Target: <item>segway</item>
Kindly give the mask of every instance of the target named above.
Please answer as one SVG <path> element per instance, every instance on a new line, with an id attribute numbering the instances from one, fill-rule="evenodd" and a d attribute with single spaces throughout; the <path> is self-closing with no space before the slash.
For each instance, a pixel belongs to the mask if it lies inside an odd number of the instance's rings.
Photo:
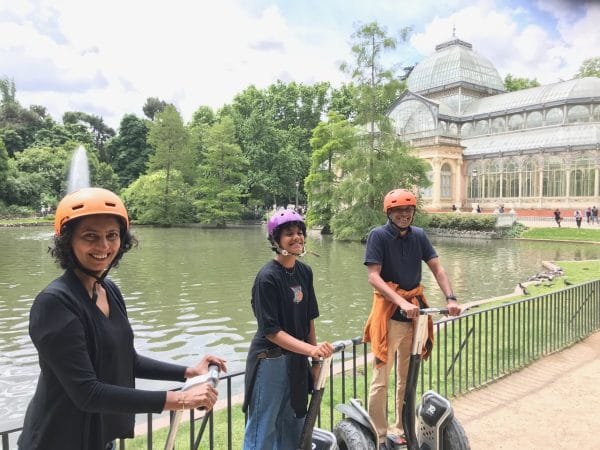
<path id="1" fill-rule="evenodd" d="M 446 398 L 431 390 L 424 393 L 419 406 L 415 409 L 415 398 L 421 361 L 421 351 L 427 338 L 428 316 L 436 314 L 448 314 L 448 309 L 432 308 L 421 309 L 414 331 L 402 414 L 402 420 L 407 442 L 406 446 L 395 443 L 392 437 L 388 436 L 385 444 L 387 449 L 392 450 L 407 448 L 411 450 L 469 450 L 470 446 L 464 430 L 454 415 L 450 402 Z M 344 414 L 345 418 L 333 429 L 340 450 L 376 449 L 378 445 L 378 437 L 376 429 L 367 413 L 358 400 L 352 398 L 347 405 L 337 405 L 336 409 Z"/>
<path id="2" fill-rule="evenodd" d="M 323 359 L 319 374 L 316 380 L 301 434 L 298 450 L 337 450 L 337 444 L 335 435 L 332 432 L 314 427 L 318 416 L 327 378 L 329 377 L 331 364 L 333 355 Z M 344 341 L 337 341 L 332 343 L 334 353 L 338 352 L 354 345 L 353 340 L 346 340 Z"/>
<path id="3" fill-rule="evenodd" d="M 218 365 L 209 365 L 207 373 L 186 380 L 181 390 L 185 391 L 196 385 L 206 383 L 210 383 L 216 388 L 218 384 L 220 371 Z M 171 419 L 170 426 L 164 449 L 167 450 L 173 450 L 176 437 L 183 413 L 183 410 L 177 410 L 173 415 Z M 194 443 L 194 449 L 198 449 L 204 431 L 210 414 L 207 410 L 204 416 L 196 439 Z"/>

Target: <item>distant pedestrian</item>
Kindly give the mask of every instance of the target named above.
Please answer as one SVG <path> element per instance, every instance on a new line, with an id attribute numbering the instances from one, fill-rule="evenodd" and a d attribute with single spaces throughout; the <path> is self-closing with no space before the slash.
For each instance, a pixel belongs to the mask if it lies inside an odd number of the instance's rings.
<path id="1" fill-rule="evenodd" d="M 481 213 L 481 208 L 479 204 L 477 204 L 477 208 L 476 209 L 477 213 Z"/>
<path id="2" fill-rule="evenodd" d="M 588 207 L 585 212 L 586 216 L 586 220 L 589 225 L 591 221 L 591 207 Z"/>
<path id="3" fill-rule="evenodd" d="M 591 211 L 592 223 L 594 223 L 598 224 L 598 210 L 596 206 L 594 204 Z"/>
<path id="4" fill-rule="evenodd" d="M 575 219 L 577 226 L 578 230 L 581 227 L 582 217 L 580 210 L 576 210 L 574 214 Z"/>
<path id="5" fill-rule="evenodd" d="M 554 213 L 554 218 L 559 228 L 560 226 L 561 228 L 561 222 L 562 220 L 560 211 L 558 208 L 554 210 L 553 215 Z"/>

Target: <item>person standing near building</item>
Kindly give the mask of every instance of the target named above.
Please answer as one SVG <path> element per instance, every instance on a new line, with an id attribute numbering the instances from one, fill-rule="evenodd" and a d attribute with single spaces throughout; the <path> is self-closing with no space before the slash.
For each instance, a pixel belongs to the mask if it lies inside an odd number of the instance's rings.
<path id="1" fill-rule="evenodd" d="M 594 223 L 598 224 L 598 209 L 594 204 L 591 211 L 592 223 Z"/>
<path id="2" fill-rule="evenodd" d="M 65 272 L 40 292 L 32 303 L 29 319 L 29 334 L 38 354 L 40 371 L 35 393 L 27 409 L 18 445 L 20 450 L 116 450 L 116 438 L 133 438 L 135 414 L 197 408 L 211 409 L 217 400 L 217 391 L 208 384 L 196 386 L 186 392 L 141 390 L 135 388 L 135 378 L 181 381 L 207 372 L 210 363 L 226 371 L 225 360 L 214 356 L 206 356 L 198 364 L 188 367 L 159 361 L 138 354 L 134 347 L 134 335 L 128 319 L 125 301 L 118 286 L 106 275 L 137 242 L 130 230 L 128 214 L 120 198 L 112 192 L 101 188 L 85 188 L 64 196 L 56 210 L 54 228 L 54 245 L 50 253 Z"/>
<path id="3" fill-rule="evenodd" d="M 577 210 L 574 212 L 574 216 L 578 230 L 581 226 L 582 220 L 582 215 L 580 210 Z"/>
<path id="4" fill-rule="evenodd" d="M 298 447 L 306 413 L 308 396 L 322 359 L 331 355 L 334 347 L 328 342 L 317 343 L 314 320 L 320 315 L 313 285 L 313 274 L 311 268 L 297 259 L 305 253 L 306 226 L 302 217 L 295 210 L 288 209 L 275 212 L 267 223 L 269 241 L 276 257 L 263 266 L 256 276 L 252 290 L 252 308 L 257 321 L 258 329 L 250 345 L 246 362 L 244 412 L 248 412 L 243 450 L 290 450 Z M 308 358 L 310 358 L 313 369 L 311 374 Z"/>
<path id="5" fill-rule="evenodd" d="M 413 321 L 419 314 L 419 308 L 428 306 L 421 283 L 422 274 L 421 266 L 424 261 L 433 274 L 446 299 L 450 315 L 459 315 L 461 311 L 448 277 L 439 260 L 438 256 L 423 229 L 412 225 L 417 203 L 416 197 L 411 191 L 396 188 L 385 195 L 383 209 L 389 219 L 385 225 L 375 228 L 368 235 L 364 260 L 368 274 L 368 282 L 374 288 L 373 305 L 364 330 L 364 340 L 371 343 L 371 348 L 374 355 L 373 378 L 370 386 L 368 411 L 377 429 L 380 446 L 384 445 L 388 434 L 387 411 L 387 397 L 389 377 L 394 364 L 394 354 L 397 367 L 396 406 L 395 425 L 392 430 L 395 442 L 401 444 L 406 441 L 403 436 L 402 411 L 412 339 Z"/>
<path id="6" fill-rule="evenodd" d="M 559 228 L 560 226 L 561 228 L 561 223 L 562 219 L 561 214 L 559 209 L 558 208 L 554 210 L 553 215 L 554 213 L 554 218 Z"/>

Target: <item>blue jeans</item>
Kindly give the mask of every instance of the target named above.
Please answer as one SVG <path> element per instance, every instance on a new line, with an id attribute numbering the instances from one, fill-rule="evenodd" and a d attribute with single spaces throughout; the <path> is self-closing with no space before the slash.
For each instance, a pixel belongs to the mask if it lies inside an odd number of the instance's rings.
<path id="1" fill-rule="evenodd" d="M 290 450 L 298 447 L 304 421 L 304 418 L 296 418 L 290 402 L 290 389 L 288 373 L 289 363 L 289 355 L 285 355 L 275 358 L 262 359 L 259 364 L 249 406 L 249 413 L 245 433 L 243 450 Z"/>

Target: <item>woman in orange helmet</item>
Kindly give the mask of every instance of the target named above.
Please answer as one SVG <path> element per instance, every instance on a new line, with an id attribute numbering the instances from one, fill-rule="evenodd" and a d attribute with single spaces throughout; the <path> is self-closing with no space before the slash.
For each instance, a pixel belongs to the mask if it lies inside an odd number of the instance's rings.
<path id="1" fill-rule="evenodd" d="M 419 308 L 427 305 L 421 282 L 421 266 L 424 261 L 433 274 L 448 303 L 450 315 L 458 315 L 461 311 L 447 275 L 440 263 L 438 256 L 423 229 L 412 225 L 417 203 L 414 193 L 404 189 L 394 189 L 385 196 L 383 210 L 388 219 L 387 224 L 373 229 L 368 235 L 364 263 L 367 267 L 369 284 L 374 288 L 373 306 L 364 330 L 364 340 L 371 343 L 371 349 L 374 354 L 373 376 L 369 392 L 368 411 L 377 430 L 380 448 L 386 448 L 386 438 L 397 444 L 406 444 L 403 434 L 402 411 L 413 332 L 412 318 L 418 317 Z M 388 438 L 387 403 L 388 381 L 395 359 L 397 366 L 396 407 L 396 421 Z"/>
<path id="2" fill-rule="evenodd" d="M 30 312 L 29 334 L 38 352 L 40 373 L 35 393 L 28 407 L 18 444 L 20 449 L 103 450 L 116 448 L 115 439 L 133 437 L 135 414 L 202 407 L 211 409 L 217 398 L 217 391 L 207 383 L 183 392 L 139 390 L 135 388 L 135 378 L 181 381 L 206 372 L 209 364 L 217 364 L 221 370 L 226 370 L 225 361 L 214 356 L 206 356 L 196 365 L 188 367 L 162 362 L 137 354 L 134 347 L 134 337 L 127 315 L 125 302 L 118 286 L 107 277 L 108 272 L 137 241 L 131 233 L 128 214 L 120 198 L 112 192 L 101 188 L 85 188 L 65 196 L 57 207 L 54 226 L 54 245 L 50 252 L 65 272 L 37 295 Z"/>

